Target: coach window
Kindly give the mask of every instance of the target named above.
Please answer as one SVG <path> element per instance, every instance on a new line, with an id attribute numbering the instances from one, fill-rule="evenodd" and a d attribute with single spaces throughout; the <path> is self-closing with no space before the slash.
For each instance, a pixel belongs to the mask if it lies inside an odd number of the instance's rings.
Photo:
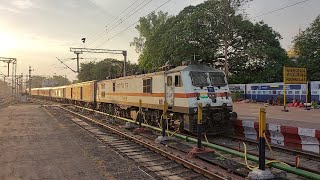
<path id="1" fill-rule="evenodd" d="M 116 84 L 117 83 L 113 82 L 113 92 L 115 92 Z"/>
<path id="2" fill-rule="evenodd" d="M 172 76 L 168 76 L 167 79 L 167 86 L 172 86 Z"/>
<path id="3" fill-rule="evenodd" d="M 182 87 L 183 86 L 181 78 L 181 75 L 175 75 L 175 87 Z"/>
<path id="4" fill-rule="evenodd" d="M 73 88 L 71 88 L 71 98 L 73 98 Z"/>
<path id="5" fill-rule="evenodd" d="M 288 94 L 293 94 L 293 92 L 292 91 L 288 91 Z"/>
<path id="6" fill-rule="evenodd" d="M 148 79 L 144 79 L 143 82 L 143 93 L 152 93 L 152 79 L 150 78 Z"/>

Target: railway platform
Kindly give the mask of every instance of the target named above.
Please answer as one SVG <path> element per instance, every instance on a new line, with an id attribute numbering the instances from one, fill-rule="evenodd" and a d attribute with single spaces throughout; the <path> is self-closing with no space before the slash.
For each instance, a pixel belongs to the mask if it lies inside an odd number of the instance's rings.
<path id="1" fill-rule="evenodd" d="M 288 107 L 289 112 L 283 112 L 283 106 L 265 106 L 265 104 L 259 103 L 234 103 L 234 110 L 238 115 L 238 119 L 234 123 L 235 130 L 238 137 L 243 137 L 248 139 L 257 140 L 259 112 L 259 108 L 265 108 L 267 113 L 267 136 L 272 144 L 273 144 L 303 151 L 306 151 L 319 154 L 320 152 L 320 109 L 315 109 L 305 110 L 304 108 Z"/>
<path id="2" fill-rule="evenodd" d="M 320 109 L 315 109 L 305 110 L 304 108 L 288 107 L 289 112 L 283 112 L 283 106 L 266 106 L 262 103 L 234 103 L 234 111 L 237 112 L 239 119 L 244 120 L 249 120 L 257 122 L 259 114 L 259 108 L 265 108 L 267 112 L 267 121 L 268 123 L 284 125 L 288 126 L 305 128 L 320 129 Z"/>
<path id="3" fill-rule="evenodd" d="M 0 162 L 1 166 L 0 175 L 0 179 L 153 179 L 142 170 L 132 161 L 123 157 L 92 136 L 84 130 L 68 120 L 58 119 L 38 105 L 30 104 L 18 104 L 0 109 Z"/>

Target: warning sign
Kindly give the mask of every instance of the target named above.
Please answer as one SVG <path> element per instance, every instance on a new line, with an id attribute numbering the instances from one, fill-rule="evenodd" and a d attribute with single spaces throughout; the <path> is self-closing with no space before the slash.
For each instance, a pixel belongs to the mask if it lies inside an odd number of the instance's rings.
<path id="1" fill-rule="evenodd" d="M 305 84 L 307 80 L 307 75 L 306 68 L 300 68 L 284 67 L 284 83 L 287 84 Z"/>

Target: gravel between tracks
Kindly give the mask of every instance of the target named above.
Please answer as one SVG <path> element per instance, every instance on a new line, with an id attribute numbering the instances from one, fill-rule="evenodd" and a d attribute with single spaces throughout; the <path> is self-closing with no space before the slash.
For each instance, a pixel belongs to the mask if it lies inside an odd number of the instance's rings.
<path id="1" fill-rule="evenodd" d="M 0 110 L 0 162 L 1 166 L 0 179 L 154 179 L 138 167 L 135 162 L 120 155 L 89 134 L 84 130 L 65 118 L 55 118 L 51 117 L 38 105 L 17 105 L 8 107 Z"/>

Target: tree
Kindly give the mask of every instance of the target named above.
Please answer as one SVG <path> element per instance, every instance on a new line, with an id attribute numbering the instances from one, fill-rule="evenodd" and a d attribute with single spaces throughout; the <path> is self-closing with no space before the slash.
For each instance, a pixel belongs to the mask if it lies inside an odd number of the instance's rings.
<path id="1" fill-rule="evenodd" d="M 42 87 L 42 81 L 46 79 L 47 78 L 43 76 L 39 76 L 35 75 L 36 76 L 32 76 L 31 84 L 31 88 L 38 88 Z M 30 81 L 26 82 L 29 83 L 29 82 Z"/>
<path id="2" fill-rule="evenodd" d="M 55 86 L 60 86 L 67 85 L 71 84 L 71 81 L 67 79 L 67 78 L 60 75 L 55 75 L 51 77 L 40 76 L 34 75 L 36 76 L 32 76 L 31 84 L 31 88 L 40 88 L 46 86 L 54 87 Z M 28 84 L 29 84 L 29 81 L 25 82 Z"/>
<path id="3" fill-rule="evenodd" d="M 294 42 L 294 50 L 297 55 L 297 66 L 299 67 L 303 67 L 307 68 L 308 75 L 308 79 L 311 80 L 320 80 L 320 71 L 319 73 L 320 67 L 320 14 L 311 24 L 307 29 L 296 36 L 293 42 Z"/>
<path id="4" fill-rule="evenodd" d="M 71 83 L 72 82 L 65 77 L 60 75 L 56 76 L 58 75 L 54 75 L 53 77 L 47 79 L 53 80 L 52 81 L 56 82 L 56 86 L 68 85 L 71 84 Z"/>
<path id="5" fill-rule="evenodd" d="M 136 28 L 139 32 L 140 36 L 138 37 L 134 37 L 133 42 L 130 43 L 130 46 L 134 46 L 136 47 L 136 51 L 137 53 L 141 53 L 145 46 L 145 41 L 151 37 L 157 30 L 159 28 L 165 23 L 168 18 L 168 13 L 165 13 L 161 11 L 160 10 L 157 14 L 154 12 L 153 12 L 146 17 L 141 17 L 139 21 L 141 23 L 137 25 Z"/>
<path id="6" fill-rule="evenodd" d="M 114 78 L 121 77 L 123 74 L 123 61 L 116 60 L 116 59 L 109 58 L 98 62 L 81 63 L 80 67 L 80 71 L 78 75 L 79 82 L 95 80 L 101 80 Z M 135 74 L 140 71 L 140 70 L 137 64 L 134 64 L 129 61 L 127 63 L 127 75 L 130 75 Z"/>
<path id="7" fill-rule="evenodd" d="M 209 0 L 196 6 L 190 6 L 185 8 L 176 16 L 168 18 L 167 20 L 146 37 L 142 52 L 139 58 L 139 65 L 147 70 L 162 66 L 169 60 L 172 65 L 180 65 L 181 61 L 192 60 L 196 54 L 197 58 L 217 68 L 225 69 L 228 75 L 230 75 L 229 81 L 236 83 L 261 82 L 267 81 L 269 82 L 281 80 L 282 65 L 289 63 L 285 50 L 281 48 L 279 41 L 282 37 L 270 27 L 262 22 L 257 23 L 253 23 L 245 19 L 241 13 L 237 12 L 246 1 L 236 0 Z M 146 25 L 141 20 L 140 27 Z"/>

